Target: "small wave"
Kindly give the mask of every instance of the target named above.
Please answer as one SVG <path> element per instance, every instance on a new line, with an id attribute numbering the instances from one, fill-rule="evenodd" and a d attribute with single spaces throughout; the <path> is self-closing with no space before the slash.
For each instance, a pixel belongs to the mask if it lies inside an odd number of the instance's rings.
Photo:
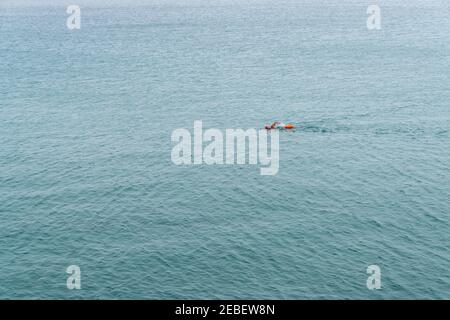
<path id="1" fill-rule="evenodd" d="M 334 131 L 334 130 L 329 128 L 318 126 L 311 125 L 307 125 L 303 126 L 301 125 L 297 127 L 300 130 L 307 132 L 327 133 L 333 133 Z"/>
<path id="2" fill-rule="evenodd" d="M 351 126 L 334 123 L 332 123 L 328 121 L 318 121 L 316 122 L 306 122 L 295 124 L 298 130 L 305 132 L 318 133 L 341 133 L 353 131 L 352 130 Z"/>

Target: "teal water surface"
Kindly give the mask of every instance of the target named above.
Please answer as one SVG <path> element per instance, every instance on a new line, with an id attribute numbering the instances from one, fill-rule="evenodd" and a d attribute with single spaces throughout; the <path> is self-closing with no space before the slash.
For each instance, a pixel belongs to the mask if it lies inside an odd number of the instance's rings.
<path id="1" fill-rule="evenodd" d="M 378 1 L 382 10 L 382 30 L 367 30 L 367 1 L 269 1 L 173 2 L 131 6 L 82 6 L 81 30 L 66 29 L 66 6 L 0 6 L 0 298 L 115 299 L 149 298 L 274 299 L 450 299 L 450 22 L 448 1 Z M 171 132 L 178 128 L 192 129 L 195 120 L 202 120 L 204 128 L 258 128 L 276 119 L 297 124 L 297 131 L 280 133 L 280 169 L 276 176 L 260 176 L 258 166 L 175 166 L 171 161 Z M 66 289 L 66 267 L 74 264 L 81 267 L 82 290 Z M 374 263 L 382 269 L 382 290 L 368 290 L 366 268 Z"/>

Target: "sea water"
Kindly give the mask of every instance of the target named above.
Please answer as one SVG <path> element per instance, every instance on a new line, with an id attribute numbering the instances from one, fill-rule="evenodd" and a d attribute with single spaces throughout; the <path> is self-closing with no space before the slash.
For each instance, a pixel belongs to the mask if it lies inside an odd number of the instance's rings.
<path id="1" fill-rule="evenodd" d="M 67 29 L 66 2 L 39 3 L 1 2 L 0 7 L 0 298 L 152 298 L 369 299 L 450 298 L 450 9 L 448 1 L 376 1 L 381 10 L 381 30 L 367 30 L 367 7 L 375 1 L 276 1 L 181 1 L 81 3 L 81 29 Z M 297 125 L 297 130 L 280 132 L 280 161 L 277 175 L 263 177 L 253 165 L 177 166 L 171 162 L 171 133 L 178 128 L 192 129 L 195 120 L 202 120 L 204 128 L 260 128 L 276 120 Z M 66 268 L 71 265 L 80 266 L 82 290 L 68 290 Z M 381 271 L 381 290 L 368 290 L 366 267 L 377 264 Z"/>

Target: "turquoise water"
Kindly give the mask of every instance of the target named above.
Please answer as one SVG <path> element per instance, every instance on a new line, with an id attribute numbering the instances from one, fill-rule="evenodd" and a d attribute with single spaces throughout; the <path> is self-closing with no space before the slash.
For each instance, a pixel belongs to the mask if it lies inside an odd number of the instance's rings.
<path id="1" fill-rule="evenodd" d="M 66 6 L 0 7 L 0 298 L 172 298 L 375 299 L 450 298 L 450 105 L 450 9 L 448 1 L 379 2 L 382 10 L 382 30 L 368 31 L 366 25 L 367 1 L 299 1 L 232 2 L 184 4 L 178 3 L 123 7 L 82 7 L 82 29 L 71 31 L 66 28 Z M 275 119 L 297 124 L 297 131 L 280 133 L 280 169 L 276 176 L 260 176 L 258 166 L 175 166 L 171 161 L 171 132 L 178 128 L 192 129 L 194 120 L 202 120 L 204 128 L 258 128 Z M 65 269 L 74 263 L 82 269 L 82 290 L 67 290 Z M 382 290 L 366 289 L 366 267 L 372 264 L 381 266 Z"/>

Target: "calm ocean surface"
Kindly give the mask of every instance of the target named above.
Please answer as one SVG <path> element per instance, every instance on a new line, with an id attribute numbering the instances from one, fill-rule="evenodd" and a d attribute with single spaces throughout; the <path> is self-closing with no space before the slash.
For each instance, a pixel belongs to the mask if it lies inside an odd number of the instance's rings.
<path id="1" fill-rule="evenodd" d="M 381 1 L 382 30 L 370 32 L 366 26 L 368 1 L 267 1 L 182 4 L 177 3 L 127 7 L 82 7 L 81 31 L 66 29 L 66 6 L 10 7 L 0 5 L 0 298 L 225 298 L 324 299 L 450 298 L 450 3 L 446 1 Z M 280 133 L 280 170 L 276 176 L 260 176 L 258 166 L 175 166 L 171 161 L 171 132 L 178 128 L 192 129 L 194 120 L 203 120 L 204 128 L 258 128 L 275 119 L 297 124 L 297 131 Z M 366 268 L 373 263 L 382 267 L 382 290 L 366 289 Z M 81 266 L 82 290 L 66 289 L 66 267 L 73 264 Z"/>

